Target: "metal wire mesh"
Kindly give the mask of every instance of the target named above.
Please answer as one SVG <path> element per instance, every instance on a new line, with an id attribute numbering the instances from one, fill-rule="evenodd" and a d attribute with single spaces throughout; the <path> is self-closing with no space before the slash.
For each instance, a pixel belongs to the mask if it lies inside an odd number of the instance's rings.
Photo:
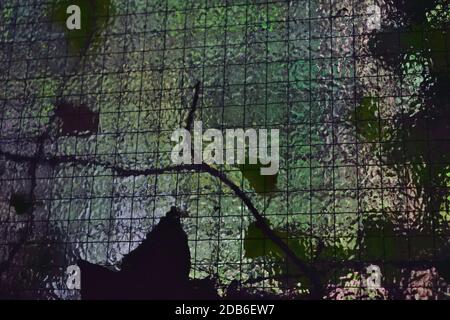
<path id="1" fill-rule="evenodd" d="M 1 125 L 0 258 L 1 285 L 0 296 L 8 298 L 79 298 L 78 290 L 67 290 L 65 270 L 79 258 L 116 269 L 123 256 L 135 248 L 172 205 L 190 212 L 183 222 L 191 250 L 193 279 L 216 275 L 223 289 L 235 279 L 243 285 L 288 297 L 308 288 L 307 280 L 287 260 L 281 263 L 269 256 L 250 258 L 244 247 L 253 219 L 248 207 L 221 181 L 207 172 L 162 170 L 171 166 L 172 131 L 183 126 L 191 109 L 195 85 L 200 81 L 200 93 L 194 118 L 202 121 L 205 128 L 280 128 L 280 167 L 275 190 L 269 194 L 258 193 L 237 167 L 225 165 L 218 168 L 244 191 L 255 207 L 287 243 L 298 241 L 305 246 L 297 253 L 304 260 L 331 272 L 323 281 L 326 297 L 445 297 L 448 258 L 444 253 L 448 244 L 450 148 L 448 94 L 432 90 L 440 101 L 426 97 L 427 89 L 448 85 L 448 3 L 432 0 L 425 19 L 419 23 L 390 2 L 341 0 L 256 1 L 178 1 L 174 0 L 106 1 L 108 10 L 99 14 L 108 22 L 97 27 L 81 47 L 52 14 L 60 1 L 6 1 L 0 3 L 0 81 Z M 76 134 L 54 114 L 59 103 L 85 108 L 85 134 Z M 361 279 L 364 267 L 376 263 L 384 276 L 381 288 L 368 292 Z M 416 24 L 432 30 L 437 39 L 430 40 Z M 383 26 L 378 26 L 371 8 L 378 8 Z M 92 129 L 91 117 L 97 115 L 98 128 Z M 374 220 L 374 230 L 366 226 Z M 415 115 L 425 113 L 417 122 Z"/>

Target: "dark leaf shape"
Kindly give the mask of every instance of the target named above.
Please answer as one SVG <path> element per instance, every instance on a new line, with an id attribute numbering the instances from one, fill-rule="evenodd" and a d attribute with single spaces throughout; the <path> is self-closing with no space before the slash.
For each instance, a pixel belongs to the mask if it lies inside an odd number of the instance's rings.
<path id="1" fill-rule="evenodd" d="M 98 131 L 99 121 L 99 114 L 90 110 L 86 105 L 76 105 L 65 101 L 61 101 L 56 104 L 55 115 L 60 121 L 60 127 L 62 135 L 67 135 L 71 136 L 78 135 L 89 135 L 94 134 Z"/>
<path id="2" fill-rule="evenodd" d="M 83 260 L 78 261 L 81 273 L 81 295 L 82 299 L 86 300 L 109 299 L 119 299 L 123 298 L 126 299 L 126 297 L 121 295 L 125 295 L 130 293 L 123 291 L 125 284 L 120 274 L 104 267 L 93 264 Z"/>
<path id="3" fill-rule="evenodd" d="M 450 257 L 444 260 L 437 262 L 436 266 L 439 274 L 442 278 L 444 278 L 447 283 L 450 283 Z"/>
<path id="4" fill-rule="evenodd" d="M 245 257 L 253 259 L 264 257 L 270 259 L 274 264 L 272 276 L 280 279 L 286 287 L 296 286 L 298 282 L 301 282 L 303 287 L 307 287 L 310 285 L 308 277 L 303 274 L 298 268 L 272 240 L 266 237 L 255 221 L 249 225 L 245 235 L 244 244 Z M 284 241 L 297 256 L 303 260 L 310 261 L 314 245 L 313 241 L 307 237 L 301 236 L 296 236 L 295 234 L 275 229 L 274 231 L 277 236 Z M 268 221 L 265 222 L 270 225 Z"/>
<path id="5" fill-rule="evenodd" d="M 180 281 L 187 281 L 189 276 L 190 266 L 190 253 L 188 245 L 187 236 L 182 227 L 180 220 L 181 213 L 173 207 L 160 221 L 156 227 L 148 234 L 146 238 L 138 247 L 123 258 L 121 266 L 122 272 L 148 272 L 145 270 L 152 270 L 157 274 L 170 276 L 171 280 Z"/>
<path id="6" fill-rule="evenodd" d="M 245 235 L 244 246 L 245 256 L 252 259 L 265 256 L 269 256 L 273 257 L 282 258 L 284 257 L 284 253 L 273 241 L 266 237 L 262 230 L 258 226 L 256 222 L 254 222 L 249 225 Z M 276 231 L 277 236 L 283 238 L 284 235 L 286 239 L 286 235 L 280 232 Z"/>
<path id="7" fill-rule="evenodd" d="M 29 195 L 24 193 L 13 193 L 10 198 L 10 202 L 9 203 L 15 210 L 18 215 L 21 215 L 29 213 L 33 205 L 33 202 Z"/>
<path id="8" fill-rule="evenodd" d="M 362 255 L 366 261 L 408 261 L 408 239 L 404 236 L 397 234 L 392 222 L 388 220 L 383 221 L 368 221 L 364 223 L 364 237 L 363 241 L 364 245 Z"/>
<path id="9" fill-rule="evenodd" d="M 285 253 L 273 241 L 267 237 L 258 226 L 257 222 L 254 222 L 249 225 L 245 235 L 244 244 L 245 256 L 253 259 L 259 257 L 268 256 L 280 259 L 285 259 L 286 257 Z M 303 260 L 311 260 L 311 253 L 316 244 L 309 236 L 298 232 L 290 232 L 274 229 L 274 233 L 287 244 L 294 253 Z M 266 222 L 270 227 L 270 222 L 266 220 Z"/>
<path id="10" fill-rule="evenodd" d="M 4 161 L 0 161 L 0 176 L 2 176 L 6 171 L 6 166 Z"/>
<path id="11" fill-rule="evenodd" d="M 380 136 L 380 121 L 378 116 L 379 104 L 379 97 L 364 97 L 359 105 L 351 116 L 350 119 L 354 124 L 357 130 L 358 136 L 368 142 L 374 142 L 379 140 Z"/>
<path id="12" fill-rule="evenodd" d="M 272 175 L 261 175 L 260 169 L 264 166 L 261 164 L 251 164 L 245 163 L 247 164 L 239 165 L 239 170 L 241 171 L 244 178 L 247 179 L 250 185 L 257 193 L 262 195 L 265 194 L 270 194 L 276 191 L 276 186 L 277 182 L 278 174 Z"/>
<path id="13" fill-rule="evenodd" d="M 392 5 L 400 12 L 403 12 L 410 22 L 418 23 L 426 21 L 426 12 L 435 7 L 439 0 L 429 0 L 425 1 L 421 0 L 391 0 Z"/>
<path id="14" fill-rule="evenodd" d="M 396 262 L 411 261 L 432 260 L 438 257 L 442 254 L 442 250 L 446 245 L 447 239 L 441 236 L 429 234 L 422 232 L 411 232 L 407 235 L 401 233 L 395 230 L 394 224 L 390 221 L 368 221 L 364 223 L 364 232 L 362 256 L 367 261 L 375 261 Z"/>
<path id="15" fill-rule="evenodd" d="M 213 281 L 207 279 L 199 280 L 189 280 L 190 265 L 190 254 L 187 236 L 182 227 L 180 221 L 181 212 L 174 207 L 160 221 L 147 236 L 145 240 L 134 250 L 123 258 L 120 272 L 115 272 L 103 267 L 82 260 L 78 262 L 81 272 L 81 293 L 82 299 L 169 299 L 194 298 L 209 299 L 218 297 Z"/>

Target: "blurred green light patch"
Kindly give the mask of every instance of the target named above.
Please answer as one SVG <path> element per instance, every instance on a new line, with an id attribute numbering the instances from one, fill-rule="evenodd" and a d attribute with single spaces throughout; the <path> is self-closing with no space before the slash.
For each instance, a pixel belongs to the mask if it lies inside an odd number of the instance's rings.
<path id="1" fill-rule="evenodd" d="M 70 53 L 76 55 L 84 55 L 89 48 L 90 47 L 98 45 L 100 38 L 100 34 L 106 27 L 110 17 L 114 14 L 114 7 L 111 0 L 61 0 L 54 5 L 51 16 L 53 21 L 64 30 L 66 40 L 67 40 Z M 66 25 L 66 21 L 69 16 L 66 11 L 70 5 L 76 5 L 80 7 L 81 15 L 81 29 L 69 30 Z"/>

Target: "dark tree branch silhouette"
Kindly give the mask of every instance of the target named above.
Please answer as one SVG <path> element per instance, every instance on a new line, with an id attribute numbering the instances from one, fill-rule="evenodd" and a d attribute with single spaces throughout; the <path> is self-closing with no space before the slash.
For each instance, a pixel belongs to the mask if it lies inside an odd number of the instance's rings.
<path id="1" fill-rule="evenodd" d="M 36 185 L 36 170 L 39 165 L 47 165 L 53 168 L 61 164 L 70 164 L 76 166 L 99 166 L 112 171 L 121 176 L 145 176 L 156 175 L 171 172 L 182 172 L 191 171 L 207 173 L 217 178 L 230 188 L 233 192 L 247 207 L 256 221 L 258 226 L 267 238 L 277 245 L 286 255 L 311 281 L 311 298 L 318 299 L 323 298 L 323 289 L 317 269 L 301 260 L 289 247 L 271 228 L 244 191 L 219 170 L 205 163 L 197 164 L 190 164 L 170 166 L 159 168 L 135 169 L 129 168 L 125 168 L 106 162 L 101 162 L 94 159 L 87 158 L 83 158 L 76 156 L 61 156 L 43 155 L 44 142 L 48 139 L 52 123 L 56 118 L 52 115 L 50 123 L 46 131 L 42 134 L 38 140 L 39 146 L 38 150 L 34 156 L 28 156 L 6 152 L 0 149 L 0 155 L 9 160 L 20 163 L 28 163 L 30 166 L 30 174 L 32 178 L 32 185 L 30 194 L 34 194 L 34 190 Z M 0 272 L 6 270 L 17 252 L 26 241 L 31 231 L 31 228 L 27 228 L 19 242 L 12 249 L 7 260 L 0 265 Z M 201 82 L 196 83 L 194 97 L 187 119 L 186 128 L 192 128 L 192 125 L 197 107 Z M 33 217 L 30 213 L 30 223 L 32 223 Z"/>

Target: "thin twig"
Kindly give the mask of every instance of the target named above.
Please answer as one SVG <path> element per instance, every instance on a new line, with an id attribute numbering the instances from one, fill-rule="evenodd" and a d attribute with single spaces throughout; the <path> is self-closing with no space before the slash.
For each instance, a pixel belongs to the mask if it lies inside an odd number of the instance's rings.
<path id="1" fill-rule="evenodd" d="M 198 81 L 195 86 L 194 93 L 193 101 L 186 120 L 186 125 L 185 129 L 189 131 L 193 130 L 192 129 L 195 113 L 197 109 L 198 100 L 199 96 L 200 87 L 201 83 L 202 82 Z"/>
<path id="2" fill-rule="evenodd" d="M 109 163 L 99 162 L 91 159 L 87 159 L 71 156 L 55 156 L 45 157 L 43 154 L 43 140 L 39 141 L 40 145 L 38 150 L 34 156 L 29 156 L 19 155 L 3 152 L 0 148 L 0 154 L 9 160 L 20 162 L 29 162 L 32 167 L 36 170 L 37 165 L 44 164 L 54 167 L 62 163 L 69 163 L 73 165 L 102 166 L 107 169 L 114 171 L 121 176 L 140 176 L 155 175 L 170 172 L 195 171 L 208 173 L 220 180 L 232 190 L 238 198 L 240 198 L 252 214 L 257 223 L 257 227 L 274 243 L 285 253 L 286 257 L 292 261 L 306 276 L 310 278 L 312 285 L 312 291 L 311 296 L 315 298 L 321 298 L 322 289 L 320 278 L 316 269 L 301 260 L 289 247 L 270 227 L 244 191 L 243 191 L 223 173 L 205 163 L 199 164 L 186 164 L 159 168 L 135 169 L 129 169 L 115 166 Z M 195 89 L 193 102 L 187 120 L 186 129 L 191 130 L 198 100 L 200 87 L 200 82 L 197 82 Z M 48 137 L 50 126 L 46 131 L 43 136 Z M 11 253 L 18 252 L 15 248 Z M 12 260 L 10 255 L 7 261 Z M 33 185 L 31 190 L 34 191 Z M 18 244 L 22 245 L 22 241 Z"/>

